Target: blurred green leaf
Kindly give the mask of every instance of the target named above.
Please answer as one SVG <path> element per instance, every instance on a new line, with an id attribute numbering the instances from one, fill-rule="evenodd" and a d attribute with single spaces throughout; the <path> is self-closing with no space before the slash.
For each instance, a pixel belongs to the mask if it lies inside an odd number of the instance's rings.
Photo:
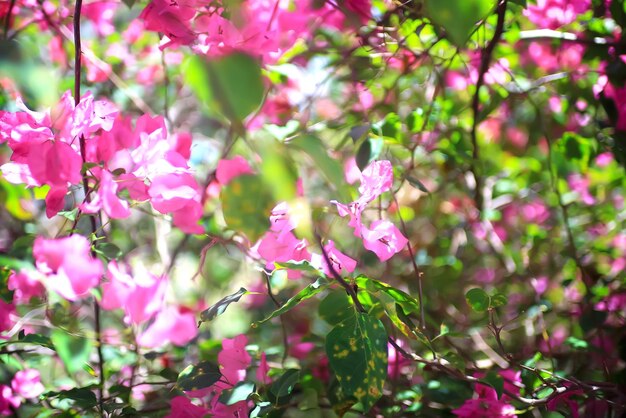
<path id="1" fill-rule="evenodd" d="M 194 365 L 188 365 L 178 376 L 176 386 L 185 391 L 191 391 L 206 388 L 221 380 L 222 375 L 219 368 L 216 364 L 206 361 Z"/>
<path id="2" fill-rule="evenodd" d="M 265 90 L 261 73 L 261 68 L 258 61 L 245 53 L 235 52 L 222 57 L 206 60 L 199 56 L 193 56 L 187 59 L 183 66 L 183 73 L 185 81 L 191 88 L 198 98 L 202 102 L 210 109 L 223 115 L 241 129 L 243 120 L 261 105 L 265 94 Z"/>
<path id="3" fill-rule="evenodd" d="M 326 341 L 326 351 L 330 365 L 345 394 L 355 397 L 364 406 L 364 412 L 368 412 L 380 397 L 387 377 L 387 334 L 381 321 L 363 313 L 357 313 L 353 311 L 353 315 L 335 326 L 327 336 Z"/>
<path id="4" fill-rule="evenodd" d="M 74 374 L 83 369 L 83 364 L 89 360 L 90 355 L 93 345 L 92 341 L 83 337 L 72 335 L 60 329 L 54 329 L 51 334 L 50 338 L 54 346 L 57 353 L 70 374 Z"/>
<path id="5" fill-rule="evenodd" d="M 267 188 L 263 180 L 259 176 L 245 175 L 241 175 L 231 180 L 226 186 L 222 188 L 221 196 L 223 216 L 229 228 L 245 233 L 252 243 L 259 238 L 267 231 L 270 225 L 269 218 L 271 211 L 275 204 L 272 194 Z"/>
<path id="6" fill-rule="evenodd" d="M 241 298 L 241 297 L 247 293 L 246 289 L 242 287 L 235 293 L 227 296 L 223 298 L 213 305 L 207 309 L 201 312 L 200 317 L 200 323 L 205 322 L 211 321 L 216 317 L 220 315 L 227 309 L 230 304 L 238 302 Z"/>
<path id="7" fill-rule="evenodd" d="M 266 318 L 256 323 L 256 325 L 266 322 L 287 312 L 295 307 L 305 300 L 309 299 L 329 287 L 331 285 L 326 278 L 320 277 L 313 283 L 309 285 L 300 291 L 279 308 L 273 312 Z"/>
<path id="8" fill-rule="evenodd" d="M 447 35 L 454 44 L 460 47 L 464 46 L 475 26 L 480 20 L 484 19 L 495 6 L 495 2 L 491 0 L 466 0 L 462 1 L 454 0 L 425 0 L 426 16 L 446 30 Z"/>
<path id="9" fill-rule="evenodd" d="M 483 290 L 478 288 L 474 288 L 469 290 L 465 295 L 467 303 L 473 310 L 477 312 L 481 312 L 485 311 L 489 308 L 490 300 L 489 295 Z"/>

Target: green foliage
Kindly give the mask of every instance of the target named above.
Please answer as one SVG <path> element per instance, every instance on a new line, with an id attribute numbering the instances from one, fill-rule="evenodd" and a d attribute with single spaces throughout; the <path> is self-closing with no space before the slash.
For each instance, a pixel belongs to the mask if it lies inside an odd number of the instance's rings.
<path id="1" fill-rule="evenodd" d="M 89 359 L 93 347 L 93 343 L 90 339 L 80 336 L 71 334 L 61 329 L 54 329 L 51 334 L 50 338 L 55 350 L 70 374 L 74 374 L 83 369 L 85 364 Z"/>
<path id="2" fill-rule="evenodd" d="M 200 101 L 208 108 L 225 116 L 236 126 L 242 127 L 242 121 L 260 106 L 263 100 L 265 90 L 261 75 L 261 69 L 257 60 L 244 53 L 233 53 L 223 57 L 207 60 L 197 56 L 189 57 L 183 66 L 183 72 L 186 82 L 192 89 Z"/>
<path id="3" fill-rule="evenodd" d="M 366 314 L 352 311 L 352 315 L 336 325 L 326 337 L 326 351 L 330 365 L 337 378 L 344 394 L 354 397 L 362 404 L 365 412 L 369 411 L 376 401 L 380 398 L 387 375 L 387 334 L 381 321 Z"/>
<path id="4" fill-rule="evenodd" d="M 241 298 L 243 296 L 249 292 L 243 287 L 236 292 L 221 299 L 216 303 L 210 307 L 200 313 L 200 324 L 203 322 L 207 322 L 212 320 L 216 317 L 224 313 L 230 304 L 238 302 Z"/>
<path id="5" fill-rule="evenodd" d="M 183 391 L 190 391 L 197 390 L 209 387 L 220 380 L 222 376 L 218 366 L 211 362 L 206 361 L 197 364 L 187 366 L 178 376 L 176 385 Z"/>
<path id="6" fill-rule="evenodd" d="M 426 0 L 425 4 L 427 16 L 445 29 L 447 35 L 453 43 L 460 47 L 464 46 L 475 27 L 478 22 L 486 17 L 495 6 L 494 2 L 490 0 L 469 0 L 465 1 L 447 0 Z"/>
<path id="7" fill-rule="evenodd" d="M 256 176 L 248 175 L 243 175 L 233 179 L 230 183 L 223 188 L 221 194 L 222 210 L 227 226 L 233 230 L 243 232 L 253 242 L 257 240 L 269 227 L 269 217 L 271 210 L 274 206 L 275 202 L 270 191 L 262 179 Z"/>
<path id="8" fill-rule="evenodd" d="M 304 288 L 286 302 L 279 308 L 274 311 L 268 316 L 262 320 L 256 323 L 257 325 L 266 322 L 287 312 L 297 306 L 303 301 L 309 299 L 328 288 L 330 284 L 327 279 L 320 277 L 313 283 Z"/>

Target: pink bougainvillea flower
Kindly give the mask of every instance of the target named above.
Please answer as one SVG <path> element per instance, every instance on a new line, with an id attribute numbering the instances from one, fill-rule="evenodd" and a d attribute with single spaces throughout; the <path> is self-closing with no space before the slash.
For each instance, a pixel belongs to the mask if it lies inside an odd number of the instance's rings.
<path id="1" fill-rule="evenodd" d="M 224 339 L 222 342 L 222 349 L 218 355 L 218 361 L 220 365 L 221 371 L 226 380 L 229 384 L 233 385 L 245 379 L 247 367 L 251 364 L 251 358 L 245 348 L 247 344 L 247 337 L 243 334 L 241 334 L 232 339 Z"/>
<path id="2" fill-rule="evenodd" d="M 170 342 L 175 345 L 182 346 L 194 339 L 197 335 L 198 331 L 196 323 L 196 318 L 194 312 L 182 312 L 178 307 L 170 306 L 161 310 L 157 315 L 153 323 L 143 332 L 138 336 L 137 341 L 139 345 L 149 348 L 161 347 Z"/>
<path id="3" fill-rule="evenodd" d="M 170 402 L 171 409 L 170 414 L 167 415 L 166 418 L 202 418 L 208 415 L 210 411 L 204 407 L 193 404 L 190 399 L 184 396 L 178 396 L 173 398 Z"/>
<path id="4" fill-rule="evenodd" d="M 329 240 L 328 243 L 323 247 L 326 253 L 334 271 L 339 274 L 348 274 L 354 271 L 356 267 L 357 261 L 340 252 L 340 251 L 336 249 L 333 241 Z M 311 257 L 311 265 L 323 271 L 328 277 L 332 276 L 331 268 L 329 266 L 324 256 L 319 254 L 313 254 Z"/>
<path id="5" fill-rule="evenodd" d="M 28 270 L 22 270 L 18 272 L 12 272 L 8 279 L 8 289 L 14 291 L 13 301 L 18 302 L 27 303 L 32 298 L 42 296 L 45 290 L 44 287 L 40 281 L 36 272 Z"/>
<path id="6" fill-rule="evenodd" d="M 109 281 L 102 284 L 102 298 L 101 305 L 103 309 L 109 310 L 123 308 L 129 321 L 135 324 L 140 324 L 150 319 L 161 309 L 164 300 L 167 282 L 164 277 L 157 277 L 146 271 L 142 271 L 132 276 L 128 274 L 120 267 L 116 261 L 112 261 L 108 264 L 107 271 L 107 276 Z"/>
<path id="7" fill-rule="evenodd" d="M 395 225 L 389 221 L 383 220 L 377 220 L 371 224 L 371 229 L 367 228 L 363 228 L 362 233 L 364 247 L 369 250 L 374 252 L 382 262 L 389 260 L 395 254 L 403 250 L 408 241 Z"/>
<path id="8" fill-rule="evenodd" d="M 223 159 L 218 162 L 216 170 L 216 180 L 222 185 L 226 185 L 234 178 L 244 174 L 252 174 L 253 170 L 245 159 L 241 156 L 236 156 L 232 159 Z"/>
<path id="9" fill-rule="evenodd" d="M 68 300 L 74 301 L 89 295 L 90 290 L 97 286 L 103 273 L 102 263 L 90 255 L 90 243 L 86 238 L 80 235 L 73 235 L 69 237 L 54 239 L 47 239 L 39 237 L 34 241 L 33 254 L 37 269 L 46 276 L 44 283 L 49 288 Z"/>
<path id="10" fill-rule="evenodd" d="M 577 401 L 571 398 L 575 396 L 581 396 L 585 393 L 580 389 L 572 389 L 561 393 L 557 394 L 550 399 L 546 404 L 548 411 L 553 411 L 557 410 L 560 406 L 567 406 L 570 411 L 572 418 L 579 418 L 579 406 Z"/>
<path id="11" fill-rule="evenodd" d="M 98 0 L 84 4 L 82 10 L 82 15 L 84 16 L 92 22 L 100 36 L 108 36 L 115 32 L 115 28 L 113 24 L 114 12 L 119 5 L 116 1 L 108 0 Z"/>
<path id="12" fill-rule="evenodd" d="M 7 385 L 0 384 L 0 414 L 8 416 L 15 414 L 12 409 L 17 409 L 20 405 L 21 402 L 19 398 L 13 394 L 11 387 Z"/>
<path id="13" fill-rule="evenodd" d="M 188 45 L 192 43 L 196 37 L 190 26 L 190 21 L 196 13 L 194 8 L 187 5 L 188 1 L 170 2 L 166 0 L 152 0 L 146 7 L 138 17 L 144 21 L 145 29 L 163 33 L 169 40 L 165 44 L 161 45 L 161 49 L 171 45 Z"/>
<path id="14" fill-rule="evenodd" d="M 41 381 L 39 371 L 34 369 L 26 369 L 16 372 L 11 382 L 11 386 L 14 393 L 15 394 L 27 399 L 31 399 L 36 398 L 43 393 L 45 389 Z"/>
<path id="15" fill-rule="evenodd" d="M 263 384 L 267 385 L 267 384 L 271 383 L 271 379 L 268 374 L 270 369 L 267 361 L 267 357 L 265 352 L 263 352 L 260 359 L 258 369 L 257 367 L 256 376 L 257 380 Z"/>
<path id="16" fill-rule="evenodd" d="M 568 184 L 571 190 L 578 193 L 583 203 L 587 205 L 592 205 L 596 203 L 596 199 L 593 197 L 589 191 L 590 182 L 589 178 L 580 174 L 575 173 L 568 176 Z"/>
<path id="17" fill-rule="evenodd" d="M 576 20 L 577 16 L 587 11 L 591 6 L 591 0 L 537 0 L 536 4 L 530 4 L 525 8 L 523 12 L 531 22 L 535 23 L 539 28 L 546 29 L 557 29 L 562 26 L 571 23 Z"/>
<path id="18" fill-rule="evenodd" d="M 7 330 L 11 329 L 14 324 L 12 319 L 11 321 L 11 316 L 15 314 L 15 307 L 12 303 L 8 303 L 1 299 L 0 300 L 0 333 Z"/>
<path id="19" fill-rule="evenodd" d="M 361 177 L 361 184 L 358 190 L 361 194 L 359 200 L 368 203 L 372 201 L 385 192 L 392 188 L 393 180 L 393 168 L 391 162 L 386 160 L 376 161 L 369 164 L 363 171 Z"/>
<path id="20" fill-rule="evenodd" d="M 515 407 L 505 402 L 494 399 L 485 399 L 479 398 L 466 400 L 462 406 L 452 411 L 456 416 L 464 418 L 512 418 L 516 417 Z"/>

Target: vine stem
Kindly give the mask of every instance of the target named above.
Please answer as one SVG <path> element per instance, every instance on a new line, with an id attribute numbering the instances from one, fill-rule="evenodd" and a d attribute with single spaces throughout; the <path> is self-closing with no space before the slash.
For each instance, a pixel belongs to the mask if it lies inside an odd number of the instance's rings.
<path id="1" fill-rule="evenodd" d="M 507 0 L 501 0 L 496 8 L 497 20 L 494 35 L 481 54 L 481 61 L 474 95 L 472 100 L 473 122 L 471 130 L 472 156 L 471 171 L 475 180 L 474 201 L 479 212 L 482 213 L 484 204 L 483 191 L 484 181 L 482 175 L 482 170 L 479 165 L 480 159 L 480 149 L 477 137 L 477 129 L 480 122 L 480 90 L 484 83 L 486 73 L 489 71 L 491 60 L 495 47 L 500 40 L 504 32 L 504 24 L 507 6 Z"/>
<path id="2" fill-rule="evenodd" d="M 79 105 L 81 97 L 81 72 L 82 68 L 81 63 L 82 56 L 81 47 L 81 34 L 80 25 L 82 4 L 82 0 L 76 0 L 73 21 L 75 51 L 74 58 L 74 99 L 75 107 Z M 105 416 L 103 405 L 103 401 L 105 385 L 104 364 L 102 349 L 101 310 L 98 301 L 94 298 L 94 323 L 98 361 L 99 382 L 98 393 L 98 401 L 101 417 Z M 86 162 L 86 141 L 84 135 L 81 134 L 79 138 L 80 152 L 83 164 Z M 88 178 L 86 172 L 82 174 L 83 189 L 85 194 L 85 201 L 90 202 L 91 198 L 89 192 Z M 95 216 L 89 216 L 91 225 L 91 231 L 94 238 L 97 236 L 97 225 Z M 95 252 L 92 248 L 92 256 L 96 256 Z"/>
<path id="3" fill-rule="evenodd" d="M 3 30 L 4 35 L 4 39 L 8 39 L 8 34 L 10 27 L 11 18 L 16 2 L 16 0 L 11 0 L 9 6 L 4 24 L 4 32 Z"/>

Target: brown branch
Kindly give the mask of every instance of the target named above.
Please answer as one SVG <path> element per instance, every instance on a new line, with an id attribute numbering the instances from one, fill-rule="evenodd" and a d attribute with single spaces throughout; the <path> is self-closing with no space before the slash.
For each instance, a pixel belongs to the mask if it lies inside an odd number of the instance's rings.
<path id="1" fill-rule="evenodd" d="M 74 62 L 74 102 L 76 107 L 79 105 L 81 97 L 80 82 L 81 84 L 81 61 L 82 57 L 81 46 L 81 37 L 80 24 L 82 4 L 82 0 L 76 0 L 73 21 L 75 51 Z M 102 349 L 100 307 L 97 299 L 94 299 L 94 325 L 96 337 L 96 346 L 98 358 L 99 385 L 98 390 L 98 401 L 100 414 L 103 418 L 105 414 L 103 405 L 103 401 L 105 386 L 104 361 Z M 82 180 L 85 196 L 85 200 L 88 204 L 91 199 L 89 192 L 88 178 L 86 173 L 82 173 Z M 86 162 L 86 141 L 84 135 L 81 134 L 79 139 L 80 147 L 80 152 L 83 164 Z M 97 225 L 95 216 L 90 216 L 92 236 L 97 236 Z M 96 257 L 95 250 L 92 249 L 92 256 Z"/>
<path id="2" fill-rule="evenodd" d="M 484 183 L 482 169 L 480 166 L 480 149 L 477 137 L 477 129 L 480 122 L 480 89 L 484 84 L 485 76 L 489 69 L 494 49 L 504 33 L 504 24 L 507 5 L 507 0 L 501 0 L 496 8 L 497 20 L 495 31 L 491 40 L 481 54 L 481 63 L 476 84 L 475 92 L 472 100 L 473 122 L 471 130 L 471 139 L 473 148 L 472 155 L 471 171 L 475 180 L 474 198 L 476 206 L 481 214 L 483 210 L 483 187 Z"/>

